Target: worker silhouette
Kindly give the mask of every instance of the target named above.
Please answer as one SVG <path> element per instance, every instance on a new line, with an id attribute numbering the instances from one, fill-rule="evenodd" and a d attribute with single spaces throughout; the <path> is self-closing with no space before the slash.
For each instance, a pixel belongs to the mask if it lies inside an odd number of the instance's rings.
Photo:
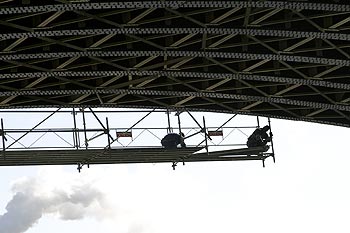
<path id="1" fill-rule="evenodd" d="M 185 149 L 186 145 L 184 142 L 184 135 L 183 133 L 179 134 L 174 133 L 170 133 L 166 135 L 161 141 L 162 146 L 166 149 L 176 149 L 178 145 L 182 145 L 180 146 Z"/>
<path id="2" fill-rule="evenodd" d="M 268 130 L 270 130 L 270 127 L 267 125 L 262 128 L 257 128 L 248 139 L 247 142 L 247 144 L 248 148 L 255 147 L 261 147 L 266 146 L 267 142 L 270 142 L 272 137 L 272 133 L 270 131 L 270 137 L 267 133 Z"/>

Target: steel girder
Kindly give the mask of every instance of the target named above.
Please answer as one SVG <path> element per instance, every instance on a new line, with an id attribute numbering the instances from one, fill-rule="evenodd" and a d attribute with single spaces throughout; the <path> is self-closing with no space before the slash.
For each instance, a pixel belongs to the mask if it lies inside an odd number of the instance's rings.
<path id="1" fill-rule="evenodd" d="M 231 112 L 287 119 L 308 121 L 350 127 L 350 61 L 350 4 L 346 1 L 163 1 L 92 1 L 79 3 L 66 1 L 45 1 L 45 6 L 33 1 L 10 0 L 0 4 L 0 108 L 77 107 L 119 107 L 187 109 L 202 111 Z"/>

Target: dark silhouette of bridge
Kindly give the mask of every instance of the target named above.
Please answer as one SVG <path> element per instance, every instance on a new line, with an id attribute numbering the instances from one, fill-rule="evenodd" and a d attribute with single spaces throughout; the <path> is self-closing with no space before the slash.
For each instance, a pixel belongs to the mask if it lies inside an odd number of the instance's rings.
<path id="1" fill-rule="evenodd" d="M 346 1 L 114 1 L 50 1 L 40 2 L 25 0 L 10 0 L 0 4 L 1 29 L 0 40 L 0 108 L 81 107 L 150 108 L 221 112 L 245 114 L 322 123 L 350 127 L 350 83 L 349 79 L 350 15 L 350 4 Z"/>

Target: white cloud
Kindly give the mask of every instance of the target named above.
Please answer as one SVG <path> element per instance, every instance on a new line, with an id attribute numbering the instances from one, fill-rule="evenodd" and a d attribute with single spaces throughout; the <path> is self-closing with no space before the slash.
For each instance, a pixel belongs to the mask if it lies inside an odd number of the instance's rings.
<path id="1" fill-rule="evenodd" d="M 37 176 L 20 180 L 13 187 L 14 192 L 27 192 L 48 197 L 55 195 L 66 200 L 70 197 L 68 202 L 60 201 L 62 205 L 45 211 L 46 217 L 31 229 L 27 233 L 62 232 L 63 226 L 73 226 L 68 233 L 78 230 L 90 233 L 98 231 L 106 233 L 134 233 L 217 232 L 223 233 L 236 232 L 250 233 L 255 232 L 268 233 L 287 232 L 349 232 L 350 228 L 347 222 L 348 211 L 350 207 L 348 181 L 350 160 L 347 147 L 347 138 L 340 135 L 346 135 L 348 129 L 297 122 L 276 121 L 273 125 L 277 158 L 277 163 L 273 165 L 271 160 L 267 160 L 267 168 L 263 168 L 260 162 L 190 163 L 184 167 L 178 166 L 176 171 L 172 171 L 170 164 L 144 165 L 127 165 L 93 166 L 89 169 L 84 168 L 82 173 L 69 172 L 58 167 L 46 167 L 38 172 Z M 44 225 L 47 217 L 56 218 L 54 227 Z M 82 217 L 86 218 L 76 221 L 63 221 Z M 65 194 L 57 194 L 57 190 Z"/>
<path id="2" fill-rule="evenodd" d="M 7 205 L 6 208 L 6 212 L 2 215 L 0 215 L 0 224 L 4 233 L 20 233 L 25 232 L 36 223 L 43 215 L 51 213 L 59 214 L 60 218 L 74 220 L 83 218 L 88 213 L 98 212 L 102 208 L 106 208 L 103 204 L 103 194 L 95 188 L 92 183 L 87 183 L 81 180 L 80 184 L 71 185 L 74 183 L 66 179 L 66 184 L 59 186 L 50 182 L 49 178 L 53 178 L 49 171 L 42 172 L 36 177 L 23 178 L 17 181 L 13 186 L 14 195 Z M 45 173 L 49 174 L 45 177 Z"/>

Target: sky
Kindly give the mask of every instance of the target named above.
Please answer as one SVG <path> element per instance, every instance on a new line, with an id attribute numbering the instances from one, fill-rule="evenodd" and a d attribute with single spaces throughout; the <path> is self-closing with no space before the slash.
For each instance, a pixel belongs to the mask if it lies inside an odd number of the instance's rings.
<path id="1" fill-rule="evenodd" d="M 165 232 L 169 233 L 212 232 L 272 233 L 287 232 L 350 232 L 350 225 L 348 218 L 350 211 L 350 186 L 348 181 L 350 176 L 349 129 L 345 128 L 311 123 L 272 119 L 276 160 L 275 164 L 268 158 L 264 169 L 259 161 L 187 163 L 173 171 L 170 164 L 95 165 L 78 173 L 75 166 L 1 167 L 0 185 L 0 233 L 82 232 L 87 233 L 156 233 Z M 203 113 L 208 119 L 208 124 L 217 121 L 216 117 Z M 245 122 L 250 117 L 240 116 L 234 124 Z"/>

